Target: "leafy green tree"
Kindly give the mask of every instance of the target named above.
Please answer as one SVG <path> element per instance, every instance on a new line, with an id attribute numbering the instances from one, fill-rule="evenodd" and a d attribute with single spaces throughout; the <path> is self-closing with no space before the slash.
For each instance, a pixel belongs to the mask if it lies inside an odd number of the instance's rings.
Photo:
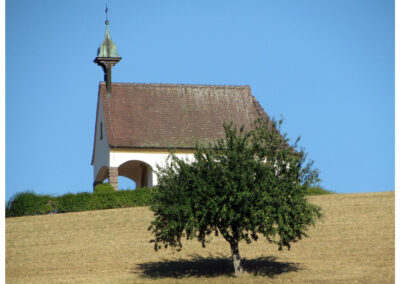
<path id="1" fill-rule="evenodd" d="M 155 217 L 149 228 L 156 237 L 152 240 L 155 250 L 169 246 L 178 250 L 182 248 L 181 238 L 191 239 L 196 238 L 205 247 L 211 234 L 221 234 L 230 245 L 235 275 L 239 277 L 243 272 L 238 244 L 242 240 L 249 243 L 263 236 L 270 242 L 278 245 L 280 250 L 284 247 L 290 248 L 290 244 L 306 236 L 307 227 L 314 224 L 317 218 L 321 217 L 320 208 L 306 201 L 305 192 L 309 185 L 318 181 L 318 171 L 312 168 L 312 162 L 306 163 L 304 150 L 296 150 L 299 139 L 291 146 L 286 134 L 282 136 L 280 132 L 282 121 L 277 122 L 259 119 L 255 122 L 252 130 L 245 132 L 242 126 L 239 130 L 232 124 L 224 124 L 225 137 L 206 147 L 197 144 L 193 160 L 182 160 L 171 154 L 165 167 L 158 169 L 159 183 L 155 190 L 151 207 Z"/>

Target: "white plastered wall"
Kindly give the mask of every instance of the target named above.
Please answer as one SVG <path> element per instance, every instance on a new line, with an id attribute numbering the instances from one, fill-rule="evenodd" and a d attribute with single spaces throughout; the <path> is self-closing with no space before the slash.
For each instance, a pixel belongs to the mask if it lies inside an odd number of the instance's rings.
<path id="1" fill-rule="evenodd" d="M 103 109 L 101 96 L 100 98 L 97 121 L 96 122 L 96 136 L 95 138 L 96 142 L 94 152 L 93 171 L 94 169 L 94 180 L 95 180 L 100 169 L 104 166 L 109 167 L 110 158 L 109 151 L 110 150 L 106 134 L 105 127 Z M 103 134 L 103 137 L 100 141 L 101 133 Z M 102 131 L 100 130 L 101 124 L 103 128 Z"/>
<path id="2" fill-rule="evenodd" d="M 109 157 L 110 167 L 118 167 L 126 162 L 131 161 L 141 161 L 151 166 L 153 171 L 149 170 L 148 182 L 149 180 L 149 186 L 153 186 L 157 184 L 157 176 L 155 172 L 157 169 L 157 165 L 161 167 L 165 166 L 166 160 L 169 154 L 167 153 L 150 153 L 133 152 L 135 151 L 130 152 L 126 151 L 122 152 L 116 151 L 111 150 Z M 193 160 L 193 154 L 187 153 L 177 153 L 176 156 L 181 159 L 186 159 Z"/>

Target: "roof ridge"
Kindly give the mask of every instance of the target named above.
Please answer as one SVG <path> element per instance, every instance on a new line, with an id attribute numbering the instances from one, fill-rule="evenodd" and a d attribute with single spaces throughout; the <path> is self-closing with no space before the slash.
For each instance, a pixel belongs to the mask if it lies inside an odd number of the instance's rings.
<path id="1" fill-rule="evenodd" d="M 187 84 L 161 83 L 142 83 L 122 82 L 112 82 L 113 85 L 129 85 L 146 86 L 150 86 L 155 87 L 153 86 L 158 86 L 163 87 L 161 86 L 172 87 L 192 87 L 203 88 L 207 87 L 220 88 L 230 88 L 247 89 L 251 89 L 250 85 L 223 85 L 203 84 Z M 100 85 L 105 85 L 105 82 L 100 82 L 99 81 Z"/>

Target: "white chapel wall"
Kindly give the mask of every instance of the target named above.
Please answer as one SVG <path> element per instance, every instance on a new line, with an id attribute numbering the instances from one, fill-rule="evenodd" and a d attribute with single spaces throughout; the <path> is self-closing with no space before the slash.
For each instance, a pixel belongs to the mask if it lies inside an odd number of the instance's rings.
<path id="1" fill-rule="evenodd" d="M 94 171 L 94 178 L 95 180 L 100 169 L 104 166 L 109 166 L 109 157 L 110 159 L 108 141 L 106 134 L 105 127 L 103 109 L 101 96 L 100 98 L 98 116 L 96 123 L 96 135 L 95 139 L 96 141 L 95 154 L 94 152 L 95 158 L 93 163 Z M 102 134 L 102 138 L 100 141 L 101 135 L 101 126 L 103 127 Z"/>
<path id="2" fill-rule="evenodd" d="M 166 153 L 152 153 L 150 152 L 146 153 L 130 152 L 126 151 L 122 152 L 116 151 L 111 150 L 110 155 L 110 167 L 118 167 L 126 162 L 131 161 L 141 161 L 149 165 L 153 168 L 153 171 L 149 171 L 149 185 L 153 186 L 157 184 L 157 177 L 154 171 L 158 170 L 157 169 L 157 165 L 161 167 L 165 166 L 167 157 L 170 154 Z M 179 153 L 175 155 L 181 159 L 186 159 L 193 160 L 193 154 L 187 153 Z"/>

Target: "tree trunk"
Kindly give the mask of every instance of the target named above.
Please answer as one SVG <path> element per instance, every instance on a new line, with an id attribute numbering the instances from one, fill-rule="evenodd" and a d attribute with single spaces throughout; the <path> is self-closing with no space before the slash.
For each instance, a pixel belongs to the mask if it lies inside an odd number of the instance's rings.
<path id="1" fill-rule="evenodd" d="M 238 242 L 232 242 L 234 243 L 229 243 L 231 244 L 232 258 L 235 273 L 235 277 L 238 277 L 242 275 L 243 273 L 243 268 L 241 264 L 241 259 L 238 246 Z"/>

